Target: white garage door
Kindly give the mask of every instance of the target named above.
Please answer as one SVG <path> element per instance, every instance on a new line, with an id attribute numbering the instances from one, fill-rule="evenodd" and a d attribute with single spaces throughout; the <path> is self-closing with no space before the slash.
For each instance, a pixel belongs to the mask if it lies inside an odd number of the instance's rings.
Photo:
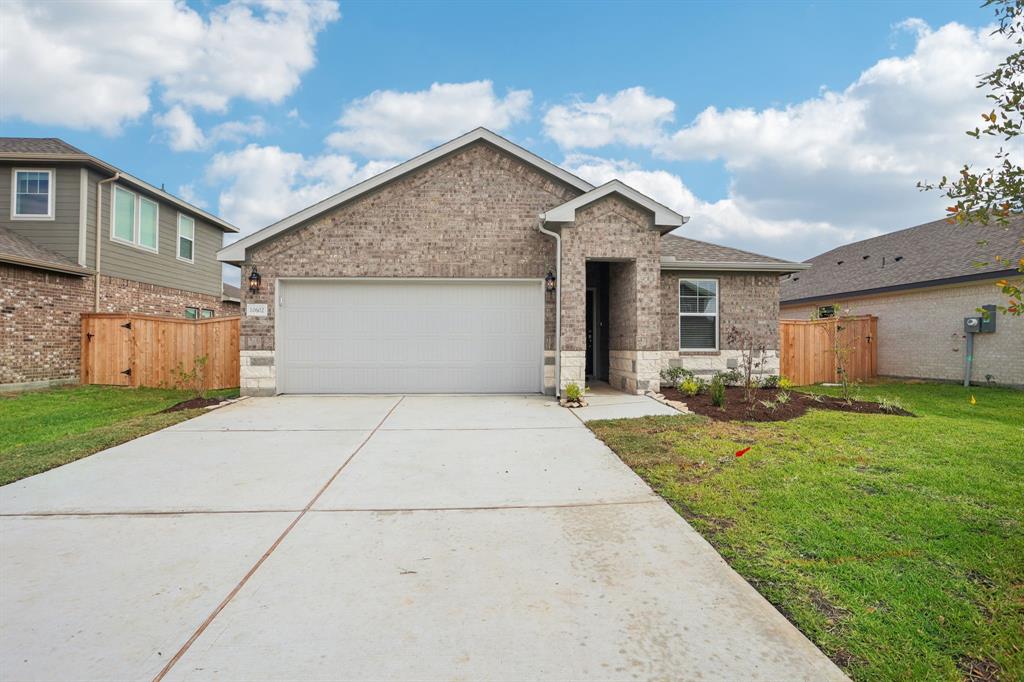
<path id="1" fill-rule="evenodd" d="M 540 281 L 432 280 L 367 280 L 297 280 L 280 282 L 276 357 L 278 390 L 285 393 L 491 393 L 542 391 L 544 290 Z"/>

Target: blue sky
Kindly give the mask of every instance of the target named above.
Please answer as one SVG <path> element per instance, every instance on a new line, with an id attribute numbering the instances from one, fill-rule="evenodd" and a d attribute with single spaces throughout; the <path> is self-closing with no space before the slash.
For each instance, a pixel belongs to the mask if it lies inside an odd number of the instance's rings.
<path id="1" fill-rule="evenodd" d="M 6 136 L 56 136 L 205 207 L 250 232 L 390 165 L 480 124 L 595 182 L 618 177 L 692 217 L 687 235 L 788 258 L 802 259 L 844 242 L 940 217 L 942 197 L 917 193 L 914 182 L 953 172 L 964 160 L 983 162 L 990 150 L 962 135 L 986 106 L 973 80 L 1010 49 L 987 35 L 992 14 L 971 2 L 601 3 L 283 3 L 265 1 L 109 3 L 26 3 L 16 0 L 0 8 L 3 42 L 11 47 L 0 66 L 0 126 Z"/>

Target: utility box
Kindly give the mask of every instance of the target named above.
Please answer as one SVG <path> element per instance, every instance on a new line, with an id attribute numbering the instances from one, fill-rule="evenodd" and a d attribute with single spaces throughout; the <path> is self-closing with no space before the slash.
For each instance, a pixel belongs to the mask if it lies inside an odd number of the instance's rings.
<path id="1" fill-rule="evenodd" d="M 996 330 L 996 305 L 985 305 L 981 308 L 986 311 L 986 316 L 981 317 L 980 328 L 980 333 L 994 333 Z"/>
<path id="2" fill-rule="evenodd" d="M 982 317 L 966 317 L 964 320 L 964 332 L 971 334 L 980 332 L 982 319 Z"/>

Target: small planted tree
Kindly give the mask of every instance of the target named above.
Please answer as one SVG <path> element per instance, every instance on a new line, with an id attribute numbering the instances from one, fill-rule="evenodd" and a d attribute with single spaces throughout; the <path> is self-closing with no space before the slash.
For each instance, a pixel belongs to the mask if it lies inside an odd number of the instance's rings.
<path id="1" fill-rule="evenodd" d="M 841 387 L 842 397 L 849 405 L 852 401 L 852 383 L 849 371 L 851 357 L 856 339 L 846 332 L 849 328 L 850 308 L 843 308 L 838 302 L 830 306 L 817 307 L 812 314 L 812 320 L 826 320 L 827 324 L 823 325 L 823 329 L 828 338 L 830 349 L 833 355 L 838 382 Z"/>
<path id="2" fill-rule="evenodd" d="M 205 368 L 208 362 L 208 356 L 196 356 L 193 360 L 193 365 L 191 370 L 185 370 L 183 363 L 179 363 L 177 367 L 172 370 L 175 377 L 175 386 L 180 390 L 186 390 L 195 394 L 195 397 L 204 398 L 205 396 L 206 383 Z"/>
<path id="3" fill-rule="evenodd" d="M 760 380 L 766 364 L 766 348 L 765 344 L 757 342 L 753 333 L 734 326 L 726 334 L 726 339 L 732 348 L 739 348 L 741 352 L 741 370 L 742 385 L 744 389 L 744 400 L 749 403 L 753 400 L 754 392 L 760 384 Z"/>

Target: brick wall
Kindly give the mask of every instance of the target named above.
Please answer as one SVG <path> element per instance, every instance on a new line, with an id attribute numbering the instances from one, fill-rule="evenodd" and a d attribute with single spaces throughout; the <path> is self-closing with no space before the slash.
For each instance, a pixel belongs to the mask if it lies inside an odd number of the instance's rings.
<path id="1" fill-rule="evenodd" d="M 554 241 L 537 230 L 538 213 L 576 197 L 580 192 L 482 141 L 415 171 L 371 193 L 317 217 L 308 224 L 249 249 L 242 275 L 245 280 L 254 262 L 258 267 L 264 284 L 255 296 L 243 288 L 243 303 L 267 303 L 268 317 L 242 317 L 242 350 L 274 350 L 275 280 L 280 277 L 349 277 L 542 278 L 556 267 Z M 554 348 L 554 296 L 548 296 L 545 314 L 545 348 Z"/>
<path id="2" fill-rule="evenodd" d="M 777 275 L 727 272 L 688 272 L 662 271 L 661 276 L 661 334 L 663 366 L 682 366 L 701 374 L 710 374 L 741 362 L 742 344 L 730 341 L 730 330 L 734 329 L 753 338 L 755 347 L 763 345 L 768 352 L 762 373 L 773 374 L 778 372 L 779 329 L 779 309 L 778 304 L 779 280 Z M 719 350 L 707 352 L 679 352 L 679 280 L 684 278 L 703 279 L 717 279 L 719 283 Z"/>
<path id="3" fill-rule="evenodd" d="M 80 350 L 80 313 L 93 311 L 93 277 L 76 277 L 0 263 L 0 386 L 42 382 L 75 381 L 79 374 Z M 103 276 L 101 288 L 101 311 L 183 316 L 186 306 L 215 309 L 217 316 L 237 314 L 237 305 L 225 304 L 216 297 Z"/>
<path id="4" fill-rule="evenodd" d="M 80 313 L 92 307 L 92 279 L 53 273 L 0 263 L 0 385 L 76 378 L 79 371 Z"/>
<path id="5" fill-rule="evenodd" d="M 962 318 L 977 315 L 976 309 L 982 305 L 1002 303 L 1006 298 L 994 284 L 994 280 L 942 287 L 934 287 L 860 298 L 842 300 L 841 304 L 853 314 L 868 314 L 878 316 L 878 372 L 885 376 L 948 380 L 963 380 L 965 340 Z M 976 335 L 972 376 L 974 381 L 983 383 L 987 373 L 998 383 L 1024 386 L 1024 318 L 1001 315 L 997 316 L 997 333 Z M 816 305 L 784 306 L 781 315 L 784 319 L 809 319 Z"/>

